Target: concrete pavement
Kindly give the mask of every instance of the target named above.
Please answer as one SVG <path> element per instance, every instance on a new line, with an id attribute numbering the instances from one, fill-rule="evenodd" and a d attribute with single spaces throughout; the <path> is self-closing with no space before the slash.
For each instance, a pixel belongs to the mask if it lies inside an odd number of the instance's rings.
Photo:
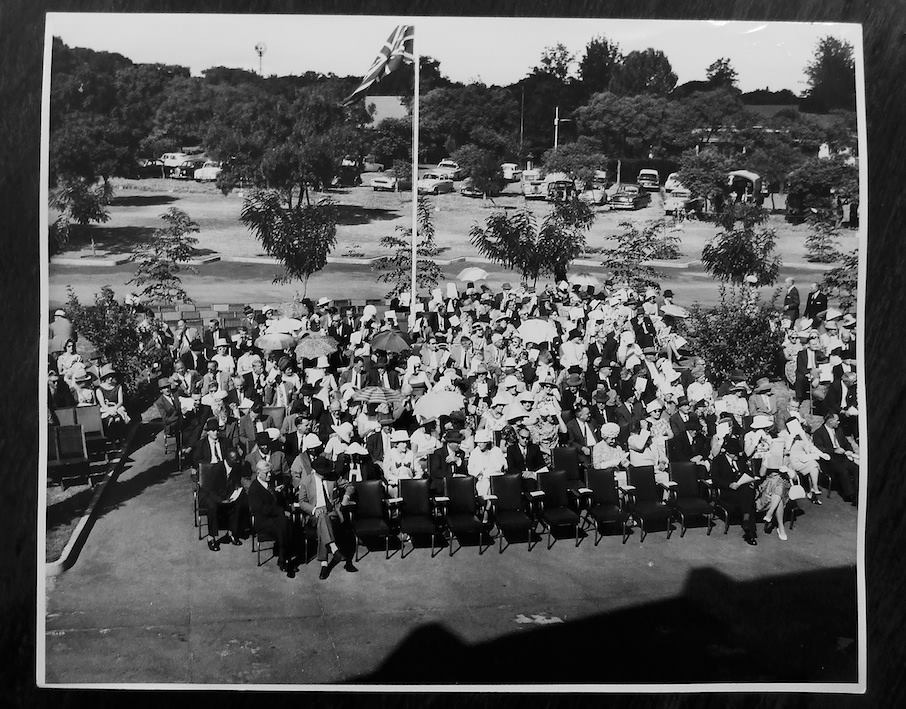
<path id="1" fill-rule="evenodd" d="M 380 682 L 387 657 L 395 657 L 394 674 L 431 681 L 423 653 L 411 651 L 430 628 L 465 648 L 511 647 L 539 630 L 608 626 L 608 618 L 631 618 L 659 617 L 677 597 L 686 599 L 683 611 L 669 610 L 668 618 L 707 616 L 734 639 L 703 645 L 719 653 L 728 642 L 745 658 L 761 646 L 748 644 L 749 629 L 738 627 L 735 593 L 756 627 L 779 622 L 794 641 L 782 643 L 789 656 L 783 664 L 813 678 L 828 662 L 801 638 L 810 627 L 823 628 L 822 645 L 849 647 L 855 638 L 854 575 L 856 548 L 856 510 L 835 496 L 819 508 L 808 504 L 786 542 L 761 535 L 758 548 L 746 546 L 736 526 L 725 537 L 719 528 L 707 538 L 703 528 L 690 529 L 684 538 L 653 531 L 641 545 L 636 534 L 623 546 L 617 536 L 605 537 L 597 548 L 589 537 L 576 549 L 570 539 L 559 540 L 549 552 L 541 542 L 529 554 L 524 543 L 511 545 L 501 556 L 494 547 L 480 557 L 475 547 L 464 547 L 449 558 L 446 551 L 431 560 L 428 548 L 385 561 L 382 549 L 363 558 L 355 575 L 337 567 L 327 581 L 319 581 L 317 561 L 303 567 L 293 580 L 277 571 L 275 559 L 258 569 L 249 542 L 211 553 L 192 524 L 191 478 L 163 457 L 162 438 L 142 441 L 128 466 L 102 502 L 94 528 L 73 568 L 47 582 L 46 680 L 51 683 L 333 683 L 366 678 Z M 572 681 L 614 681 L 608 675 L 586 667 Z M 525 668 L 524 681 L 545 681 L 544 672 Z M 834 588 L 818 594 L 808 579 Z M 665 677 L 651 664 L 649 680 Z M 465 668 L 454 678 L 468 682 L 471 674 Z M 701 585 L 702 572 L 720 579 Z M 770 598 L 783 590 L 783 604 Z"/>

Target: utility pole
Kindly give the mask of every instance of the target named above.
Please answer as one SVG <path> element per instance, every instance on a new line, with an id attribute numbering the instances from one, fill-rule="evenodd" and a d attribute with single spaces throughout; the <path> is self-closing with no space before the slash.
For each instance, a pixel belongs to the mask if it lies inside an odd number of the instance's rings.
<path id="1" fill-rule="evenodd" d="M 259 58 L 259 75 L 263 77 L 262 65 L 262 61 L 263 55 L 267 49 L 265 42 L 260 42 L 255 45 L 254 49 Z"/>
<path id="2" fill-rule="evenodd" d="M 559 132 L 559 124 L 563 122 L 570 122 L 572 119 L 561 119 L 559 116 L 559 105 L 555 109 L 554 126 L 555 130 L 554 135 L 554 150 L 556 150 L 558 146 Z"/>
<path id="3" fill-rule="evenodd" d="M 519 151 L 520 160 L 521 159 L 523 148 L 524 124 L 524 83 L 521 87 L 521 96 L 520 119 L 520 128 Z"/>

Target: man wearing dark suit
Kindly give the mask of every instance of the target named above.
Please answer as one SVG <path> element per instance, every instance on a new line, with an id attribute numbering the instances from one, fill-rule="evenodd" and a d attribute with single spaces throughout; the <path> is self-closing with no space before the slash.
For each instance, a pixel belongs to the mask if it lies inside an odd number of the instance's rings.
<path id="1" fill-rule="evenodd" d="M 616 354 L 618 347 L 618 343 L 612 331 L 608 331 L 605 335 L 599 334 L 596 340 L 590 343 L 587 350 L 589 369 L 593 368 L 595 360 L 600 359 L 599 367 L 616 359 Z"/>
<path id="2" fill-rule="evenodd" d="M 248 413 L 240 417 L 239 422 L 239 440 L 245 452 L 249 453 L 255 445 L 257 435 L 269 428 L 274 427 L 274 423 L 270 416 L 262 416 L 263 406 L 260 402 L 255 402 L 250 409 Z"/>
<path id="3" fill-rule="evenodd" d="M 315 527 L 317 532 L 318 544 L 317 557 L 321 565 L 319 577 L 322 581 L 327 578 L 332 567 L 345 557 L 345 569 L 349 572 L 357 571 L 351 560 L 340 548 L 340 542 L 348 541 L 349 535 L 346 518 L 341 509 L 343 504 L 351 501 L 354 489 L 345 478 L 337 476 L 335 466 L 327 458 L 319 457 L 312 462 L 312 473 L 303 477 L 299 487 L 299 504 L 303 512 L 307 516 L 306 523 Z M 334 555 L 328 562 L 328 554 Z"/>
<path id="4" fill-rule="evenodd" d="M 695 429 L 698 430 L 698 423 L 694 413 L 692 413 L 691 406 L 686 396 L 679 396 L 676 402 L 677 406 L 677 410 L 669 419 L 670 426 L 675 438 L 680 437 L 688 430 L 687 422 L 691 420 Z"/>
<path id="5" fill-rule="evenodd" d="M 359 355 L 354 357 L 352 365 L 341 373 L 339 377 L 338 384 L 341 388 L 343 384 L 352 383 L 355 389 L 361 389 L 367 386 L 367 373 L 365 369 L 363 356 Z"/>
<path id="6" fill-rule="evenodd" d="M 76 407 L 75 399 L 69 386 L 65 383 L 60 382 L 58 373 L 54 370 L 48 371 L 48 392 L 47 397 L 48 408 L 53 411 L 59 408 Z"/>
<path id="7" fill-rule="evenodd" d="M 546 465 L 540 447 L 531 441 L 531 435 L 526 427 L 520 427 L 518 434 L 518 441 L 509 445 L 506 450 L 507 472 L 511 474 L 521 474 L 526 471 L 536 471 Z"/>
<path id="8" fill-rule="evenodd" d="M 213 464 L 207 463 L 199 467 L 199 486 L 198 491 L 199 503 L 202 508 L 207 509 L 208 547 L 213 551 L 219 551 L 220 536 L 219 517 L 222 513 L 226 513 L 228 519 L 226 540 L 237 547 L 243 543 L 238 539 L 240 524 L 240 514 L 245 502 L 241 481 L 242 465 L 235 450 L 228 450 L 223 460 Z"/>
<path id="9" fill-rule="evenodd" d="M 227 439 L 221 436 L 217 419 L 212 417 L 206 420 L 203 430 L 204 434 L 192 447 L 192 461 L 196 466 L 202 463 L 207 464 L 221 463 L 231 447 Z"/>
<path id="10" fill-rule="evenodd" d="M 248 506 L 253 519 L 253 528 L 256 533 L 266 533 L 274 538 L 278 561 L 278 569 L 286 572 L 288 577 L 293 578 L 295 574 L 293 566 L 288 561 L 293 555 L 290 547 L 291 533 L 291 525 L 286 513 L 282 496 L 274 483 L 270 464 L 265 460 L 260 460 L 255 468 L 256 476 L 248 490 Z"/>
<path id="11" fill-rule="evenodd" d="M 646 417 L 644 407 L 635 394 L 634 390 L 630 387 L 626 389 L 627 395 L 622 403 L 617 406 L 614 411 L 616 418 L 616 422 L 620 428 L 620 432 L 617 438 L 618 443 L 625 448 L 628 444 L 628 438 L 639 422 Z"/>
<path id="12" fill-rule="evenodd" d="M 682 432 L 674 433 L 674 437 L 668 441 L 667 446 L 668 455 L 670 462 L 693 462 L 696 466 L 696 474 L 699 479 L 707 479 L 709 470 L 707 460 L 710 453 L 710 440 L 701 433 L 701 422 L 691 418 L 685 422 Z"/>
<path id="13" fill-rule="evenodd" d="M 739 479 L 744 475 L 751 475 L 748 465 L 740 455 L 741 447 L 737 438 L 729 437 L 724 440 L 722 451 L 712 459 L 710 475 L 715 485 L 720 492 L 720 503 L 727 509 L 728 513 L 738 512 L 742 516 L 743 539 L 751 546 L 757 545 L 755 495 L 752 482 L 738 483 Z"/>
<path id="14" fill-rule="evenodd" d="M 283 449 L 285 458 L 291 467 L 296 457 L 303 449 L 303 442 L 305 435 L 311 432 L 312 424 L 310 417 L 306 414 L 298 414 L 295 419 L 293 431 L 285 435 L 285 440 Z"/>
<path id="15" fill-rule="evenodd" d="M 191 416 L 184 417 L 179 400 L 179 382 L 171 378 L 162 378 L 157 381 L 161 394 L 154 403 L 160 415 L 167 435 L 176 435 L 178 439 L 177 444 L 183 446 L 181 438 L 185 438 L 187 448 L 190 441 L 197 440 L 197 428 Z"/>
<path id="16" fill-rule="evenodd" d="M 829 474 L 844 500 L 856 505 L 859 473 L 857 458 L 846 438 L 838 434 L 840 419 L 837 413 L 830 412 L 825 415 L 824 424 L 816 429 L 812 436 L 813 443 L 818 450 L 830 457 L 828 460 L 818 462 Z"/>
<path id="17" fill-rule="evenodd" d="M 615 409 L 616 400 L 615 391 L 611 389 L 612 395 L 601 388 L 594 393 L 592 397 L 594 405 L 591 411 L 591 421 L 598 430 L 606 423 L 618 423 L 617 416 Z"/>
<path id="18" fill-rule="evenodd" d="M 786 278 L 785 282 L 787 286 L 787 290 L 784 297 L 783 312 L 784 316 L 790 319 L 790 321 L 794 321 L 799 318 L 800 304 L 800 295 L 793 278 Z"/>
<path id="19" fill-rule="evenodd" d="M 580 462 L 589 470 L 592 466 L 591 451 L 600 440 L 599 430 L 596 430 L 590 414 L 590 407 L 583 405 L 576 411 L 576 417 L 568 421 L 566 425 L 567 431 L 567 445 L 576 449 Z"/>
<path id="20" fill-rule="evenodd" d="M 809 394 L 810 390 L 810 379 L 812 370 L 817 368 L 824 359 L 823 355 L 818 348 L 819 344 L 819 338 L 814 334 L 810 339 L 808 345 L 797 353 L 794 387 L 796 397 L 800 402 L 805 401 Z"/>
<path id="21" fill-rule="evenodd" d="M 314 422 L 318 422 L 325 411 L 324 403 L 321 399 L 314 396 L 318 390 L 316 387 L 304 383 L 300 388 L 298 395 L 293 402 L 290 411 L 291 415 L 303 412 L 307 412 Z"/>
<path id="22" fill-rule="evenodd" d="M 388 415 L 379 419 L 380 429 L 368 434 L 364 441 L 364 445 L 372 461 L 381 466 L 385 457 L 392 447 L 390 439 L 393 432 L 394 419 Z"/>
<path id="23" fill-rule="evenodd" d="M 179 357 L 187 370 L 193 370 L 200 373 L 207 372 L 207 360 L 203 353 L 204 345 L 200 340 L 196 339 L 190 345 L 190 349 Z"/>
<path id="24" fill-rule="evenodd" d="M 260 359 L 255 359 L 252 363 L 252 371 L 244 374 L 244 390 L 249 398 L 264 401 L 267 388 L 267 377 L 264 371 L 264 365 Z"/>
<path id="25" fill-rule="evenodd" d="M 204 328 L 202 339 L 205 347 L 205 353 L 208 358 L 212 357 L 216 354 L 216 350 L 214 344 L 218 339 L 226 339 L 224 334 L 217 319 L 209 319 L 208 326 Z"/>
<path id="26" fill-rule="evenodd" d="M 400 387 L 400 379 L 399 374 L 394 368 L 390 366 L 388 360 L 379 360 L 375 369 L 370 372 L 367 378 L 367 385 L 372 386 L 379 386 L 398 391 Z"/>
<path id="27" fill-rule="evenodd" d="M 646 315 L 644 309 L 640 307 L 636 310 L 636 315 L 631 321 L 631 325 L 635 333 L 636 341 L 640 348 L 653 347 L 656 331 L 650 317 Z"/>
<path id="28" fill-rule="evenodd" d="M 264 460 L 269 462 L 274 477 L 278 483 L 285 483 L 289 481 L 289 467 L 287 463 L 279 441 L 274 441 L 265 433 L 258 433 L 256 440 L 256 446 L 245 456 L 245 460 L 251 468 L 255 469 L 259 461 Z"/>
<path id="29" fill-rule="evenodd" d="M 428 456 L 428 470 L 430 482 L 429 486 L 433 495 L 444 495 L 444 479 L 456 475 L 468 475 L 467 464 L 464 452 L 459 448 L 463 438 L 461 433 L 453 428 L 446 432 L 443 445 Z"/>
<path id="30" fill-rule="evenodd" d="M 819 313 L 827 309 L 827 295 L 821 291 L 821 287 L 819 283 L 812 283 L 812 290 L 808 293 L 804 310 L 803 315 L 806 318 L 814 319 Z"/>
<path id="31" fill-rule="evenodd" d="M 840 418 L 840 431 L 843 436 L 858 438 L 858 416 L 854 416 L 847 412 L 852 408 L 857 409 L 858 405 L 856 386 L 856 373 L 849 372 L 836 379 L 828 386 L 823 403 L 825 412 L 838 414 Z"/>

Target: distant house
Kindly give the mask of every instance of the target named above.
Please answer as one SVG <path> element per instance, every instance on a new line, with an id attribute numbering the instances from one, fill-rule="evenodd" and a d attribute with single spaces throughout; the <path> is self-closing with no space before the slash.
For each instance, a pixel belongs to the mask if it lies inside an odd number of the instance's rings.
<path id="1" fill-rule="evenodd" d="M 370 124 L 375 127 L 383 120 L 389 118 L 404 119 L 410 114 L 404 102 L 404 97 L 400 96 L 385 96 L 379 95 L 366 97 L 365 102 L 366 109 L 371 111 L 373 107 L 373 122 Z"/>

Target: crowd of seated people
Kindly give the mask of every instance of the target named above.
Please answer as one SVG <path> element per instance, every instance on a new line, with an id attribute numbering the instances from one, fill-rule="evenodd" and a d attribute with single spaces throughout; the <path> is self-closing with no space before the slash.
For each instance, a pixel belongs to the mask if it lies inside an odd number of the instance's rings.
<path id="1" fill-rule="evenodd" d="M 322 579 L 340 562 L 351 572 L 347 504 L 355 499 L 355 480 L 381 480 L 389 497 L 397 497 L 401 479 L 425 478 L 434 494 L 442 496 L 446 477 L 473 476 L 479 495 L 490 499 L 491 478 L 505 474 L 520 475 L 526 492 L 534 489 L 539 472 L 553 469 L 555 449 L 572 448 L 582 469 L 610 468 L 621 485 L 632 467 L 652 466 L 657 481 L 668 483 L 672 462 L 692 462 L 700 479 L 713 481 L 723 505 L 741 516 L 744 541 L 757 545 L 757 524 L 787 540 L 783 514 L 793 490 L 821 506 L 820 474 L 826 474 L 843 498 L 855 504 L 859 480 L 858 427 L 852 317 L 827 308 L 807 319 L 776 317 L 790 335 L 784 354 L 793 365 L 749 379 L 739 370 L 717 382 L 678 332 L 684 312 L 672 303 L 672 293 L 651 288 L 639 294 L 624 284 L 611 284 L 599 293 L 562 283 L 541 289 L 509 286 L 435 289 L 409 313 L 409 294 L 401 294 L 383 314 L 370 304 L 359 315 L 351 308 L 335 308 L 327 297 L 307 304 L 288 332 L 273 329 L 288 313 L 247 311 L 241 327 L 229 333 L 213 320 L 201 331 L 181 323 L 165 337 L 173 364 L 171 375 L 160 378 L 157 408 L 167 429 L 181 434 L 182 445 L 194 465 L 218 470 L 211 484 L 201 480 L 208 502 L 223 509 L 229 527 L 223 539 L 218 524 L 209 527 L 208 548 L 218 551 L 222 540 L 238 545 L 244 518 L 275 539 L 279 567 L 292 576 L 304 525 L 316 532 Z M 419 401 L 442 393 L 457 394 L 460 404 L 436 415 L 422 416 Z M 303 339 L 330 337 L 330 352 L 310 358 L 296 356 Z M 826 382 L 819 421 L 813 392 Z M 382 347 L 391 332 L 400 336 L 404 346 Z M 389 393 L 384 399 L 362 396 L 370 388 Z M 116 402 L 111 394 L 101 394 L 110 407 Z"/>

